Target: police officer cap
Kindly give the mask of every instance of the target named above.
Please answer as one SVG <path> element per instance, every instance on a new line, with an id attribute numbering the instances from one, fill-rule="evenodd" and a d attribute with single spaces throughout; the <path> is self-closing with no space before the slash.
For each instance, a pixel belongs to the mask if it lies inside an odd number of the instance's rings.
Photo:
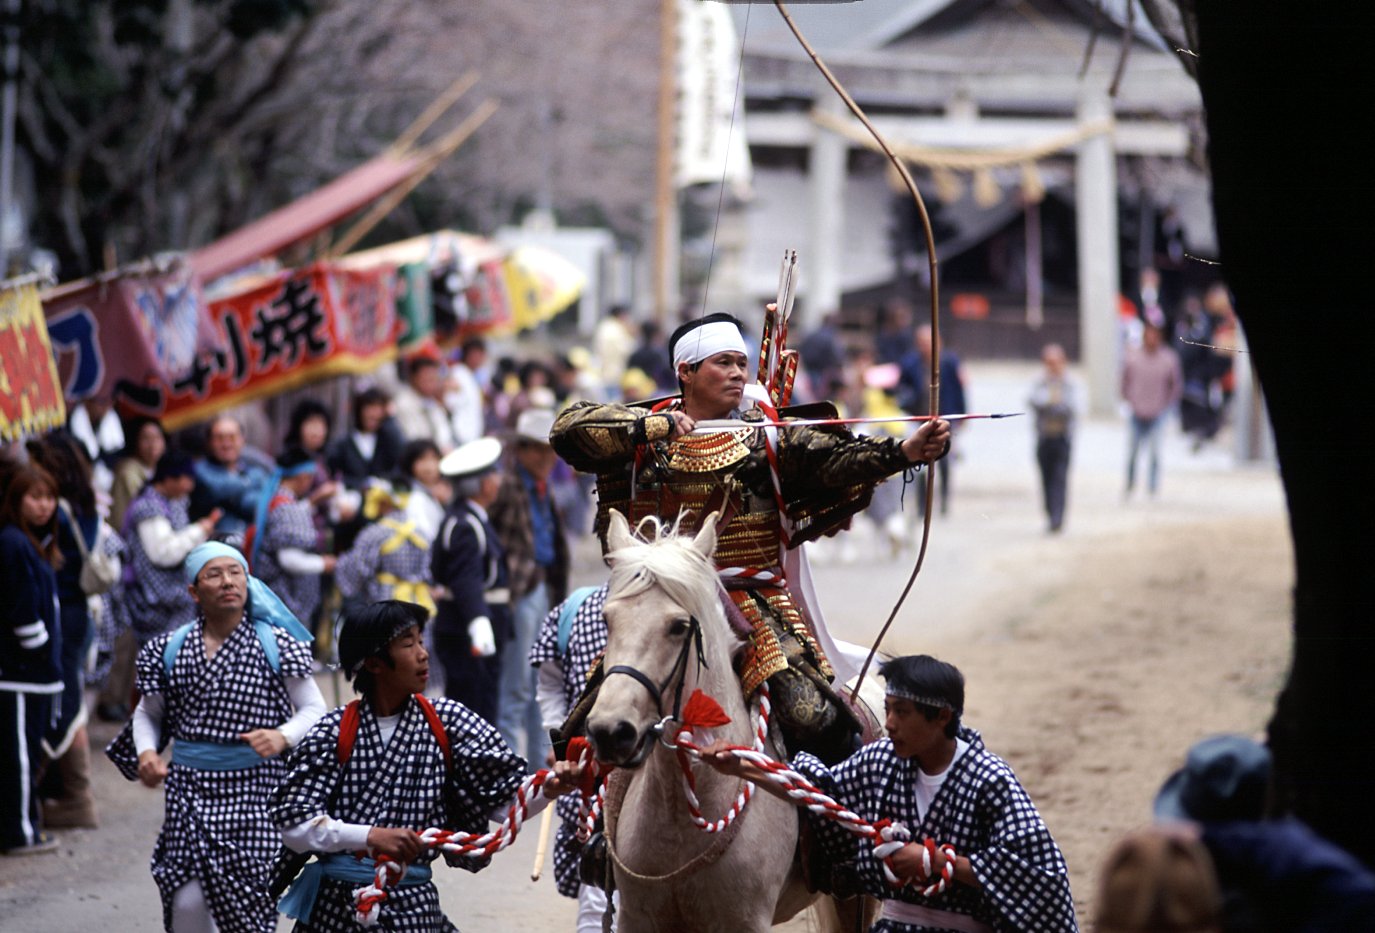
<path id="1" fill-rule="evenodd" d="M 392 640 L 412 626 L 418 626 L 422 631 L 428 618 L 427 610 L 416 604 L 395 600 L 384 600 L 349 610 L 345 612 L 338 639 L 338 652 L 340 667 L 350 681 L 356 678 L 366 659 L 385 650 Z"/>
<path id="2" fill-rule="evenodd" d="M 493 469 L 501 455 L 502 449 L 501 441 L 493 437 L 484 437 L 459 446 L 441 459 L 439 469 L 442 474 L 453 479 L 460 479 L 481 475 Z"/>

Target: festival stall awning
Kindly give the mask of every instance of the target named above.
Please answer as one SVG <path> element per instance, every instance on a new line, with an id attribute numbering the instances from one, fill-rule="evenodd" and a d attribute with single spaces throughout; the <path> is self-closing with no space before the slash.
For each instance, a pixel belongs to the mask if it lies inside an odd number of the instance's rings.
<path id="1" fill-rule="evenodd" d="M 281 251 L 312 236 L 371 203 L 389 191 L 401 185 L 426 166 L 429 154 L 418 151 L 408 154 L 384 153 L 291 203 L 190 254 L 189 262 L 196 275 L 206 282 Z"/>
<path id="2" fill-rule="evenodd" d="M 0 440 L 6 443 L 62 426 L 66 419 L 66 409 L 35 280 L 18 279 L 0 283 Z"/>

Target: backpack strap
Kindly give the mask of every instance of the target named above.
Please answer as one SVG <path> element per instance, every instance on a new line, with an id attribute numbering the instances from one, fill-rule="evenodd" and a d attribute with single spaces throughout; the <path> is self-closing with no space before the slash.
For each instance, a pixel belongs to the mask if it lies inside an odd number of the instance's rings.
<path id="1" fill-rule="evenodd" d="M 560 658 L 566 654 L 571 638 L 571 629 L 577 613 L 585 601 L 601 587 L 594 586 L 585 586 L 575 590 L 565 601 L 559 615 L 557 634 L 557 645 Z"/>
<path id="2" fill-rule="evenodd" d="M 336 751 L 337 757 L 341 767 L 349 760 L 360 726 L 360 701 L 355 699 L 345 706 L 341 719 Z M 425 716 L 430 729 L 443 752 L 447 774 L 452 774 L 453 769 L 451 748 L 446 731 L 431 701 L 421 694 L 414 694 Z"/>
<path id="3" fill-rule="evenodd" d="M 163 664 L 166 675 L 170 677 L 176 657 L 194 625 L 194 621 L 184 624 L 173 631 L 163 651 Z"/>
<path id="4" fill-rule="evenodd" d="M 337 757 L 341 767 L 346 764 L 349 759 L 356 740 L 360 724 L 360 703 L 359 699 L 354 699 L 345 706 L 341 719 L 336 749 Z"/>
<path id="5" fill-rule="evenodd" d="M 413 695 L 418 702 L 426 718 L 433 735 L 443 751 L 447 775 L 451 776 L 453 772 L 452 752 L 446 731 L 431 701 L 422 694 L 417 693 Z"/>
<path id="6" fill-rule="evenodd" d="M 281 673 L 280 647 L 270 622 L 256 618 L 253 622 L 258 640 L 266 655 L 269 665 L 273 672 L 277 674 Z"/>

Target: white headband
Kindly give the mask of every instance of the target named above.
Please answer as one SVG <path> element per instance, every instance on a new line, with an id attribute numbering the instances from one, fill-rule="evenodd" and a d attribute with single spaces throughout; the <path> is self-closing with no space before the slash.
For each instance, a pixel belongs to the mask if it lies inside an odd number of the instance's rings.
<path id="1" fill-rule="evenodd" d="M 951 703 L 943 698 L 927 696 L 917 694 L 900 686 L 889 683 L 886 689 L 886 696 L 896 699 L 906 700 L 915 704 L 940 709 L 954 709 Z"/>
<path id="2" fill-rule="evenodd" d="M 747 356 L 744 340 L 739 328 L 729 321 L 713 321 L 701 325 L 681 337 L 675 345 L 673 363 L 675 371 L 681 363 L 695 364 L 723 352 L 736 352 Z"/>

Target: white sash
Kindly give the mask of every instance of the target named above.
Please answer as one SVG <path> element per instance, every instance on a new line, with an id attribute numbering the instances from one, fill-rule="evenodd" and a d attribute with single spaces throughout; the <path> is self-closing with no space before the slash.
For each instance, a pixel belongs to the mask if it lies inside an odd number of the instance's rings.
<path id="1" fill-rule="evenodd" d="M 928 907 L 896 900 L 883 900 L 881 918 L 915 926 L 954 930 L 963 933 L 993 933 L 993 928 L 968 915 Z"/>

